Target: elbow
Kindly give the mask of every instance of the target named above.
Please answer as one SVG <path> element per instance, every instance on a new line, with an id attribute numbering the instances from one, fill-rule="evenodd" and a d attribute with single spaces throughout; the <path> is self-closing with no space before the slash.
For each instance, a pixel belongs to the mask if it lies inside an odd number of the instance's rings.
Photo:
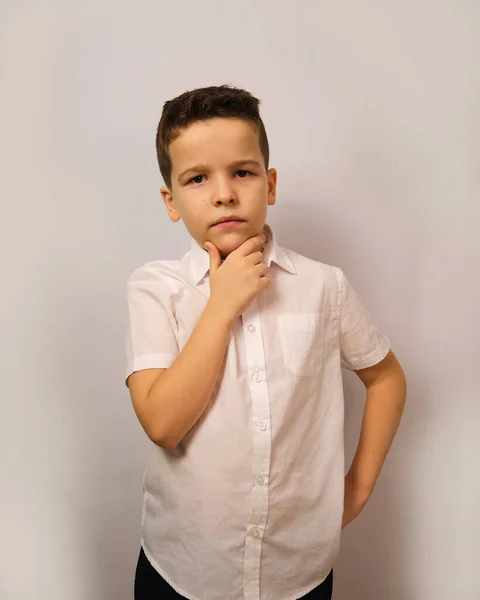
<path id="1" fill-rule="evenodd" d="M 161 448 L 170 450 L 176 448 L 180 442 L 181 441 L 171 437 L 163 437 L 161 438 L 156 438 L 151 440 L 155 443 L 155 444 Z"/>
<path id="2" fill-rule="evenodd" d="M 170 433 L 163 431 L 149 431 L 151 432 L 146 432 L 148 436 L 153 443 L 161 448 L 166 449 L 175 449 L 179 444 L 181 440 L 178 436 L 175 436 Z"/>
<path id="3" fill-rule="evenodd" d="M 140 421 L 147 436 L 156 446 L 166 449 L 172 449 L 176 448 L 182 439 L 175 430 L 174 424 L 170 423 L 168 419 L 162 418 L 158 414 L 153 414 L 141 415 L 144 417 Z"/>

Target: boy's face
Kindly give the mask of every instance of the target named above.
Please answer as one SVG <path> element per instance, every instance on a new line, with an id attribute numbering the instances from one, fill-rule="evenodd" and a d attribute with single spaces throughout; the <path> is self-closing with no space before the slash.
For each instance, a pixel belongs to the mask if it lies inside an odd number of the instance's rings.
<path id="1" fill-rule="evenodd" d="M 206 121 L 193 123 L 182 131 L 169 147 L 172 164 L 171 189 L 162 186 L 161 193 L 171 220 L 175 222 L 182 219 L 191 236 L 203 247 L 205 241 L 210 241 L 217 247 L 222 256 L 226 256 L 250 238 L 260 233 L 264 227 L 268 206 L 275 203 L 276 183 L 277 175 L 275 169 L 266 170 L 255 126 L 246 120 L 234 118 L 214 118 Z M 230 227 L 215 225 L 218 219 L 232 215 L 243 220 Z"/>

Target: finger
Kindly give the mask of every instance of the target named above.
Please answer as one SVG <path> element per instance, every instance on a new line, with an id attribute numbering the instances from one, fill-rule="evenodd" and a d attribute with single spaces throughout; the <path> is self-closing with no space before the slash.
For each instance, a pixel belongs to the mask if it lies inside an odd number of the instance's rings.
<path id="1" fill-rule="evenodd" d="M 266 237 L 262 234 L 260 234 L 251 238 L 250 238 L 243 243 L 240 247 L 234 251 L 238 253 L 242 256 L 246 256 L 254 252 L 263 247 Z"/>
<path id="2" fill-rule="evenodd" d="M 251 264 L 255 265 L 260 263 L 263 261 L 264 257 L 263 253 L 260 251 L 256 251 L 251 254 L 247 255 L 245 259 L 247 263 L 247 264 Z"/>
<path id="3" fill-rule="evenodd" d="M 221 266 L 222 260 L 220 254 L 218 250 L 214 244 L 210 242 L 205 242 L 204 246 L 207 250 L 209 254 L 210 266 L 210 273 L 214 273 Z"/>
<path id="4" fill-rule="evenodd" d="M 272 282 L 272 281 L 270 278 L 266 277 L 261 277 L 260 280 L 260 284 L 264 289 L 270 286 Z"/>
<path id="5" fill-rule="evenodd" d="M 262 263 L 257 265 L 254 268 L 254 273 L 255 275 L 261 277 L 259 278 L 264 278 L 268 271 L 268 266 Z"/>

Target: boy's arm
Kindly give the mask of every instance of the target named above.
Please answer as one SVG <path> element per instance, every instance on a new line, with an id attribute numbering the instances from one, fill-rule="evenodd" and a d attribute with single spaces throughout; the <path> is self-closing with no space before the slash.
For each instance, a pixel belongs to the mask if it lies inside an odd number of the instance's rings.
<path id="1" fill-rule="evenodd" d="M 270 278 L 266 276 L 269 267 L 262 262 L 263 256 L 261 250 L 266 238 L 260 234 L 247 240 L 227 257 L 223 263 L 218 249 L 210 242 L 205 242 L 210 256 L 210 297 L 190 337 L 181 352 L 167 369 L 158 368 L 133 370 L 136 361 L 131 362 L 128 384 L 135 412 L 145 432 L 154 443 L 164 448 L 174 448 L 198 421 L 210 402 L 225 356 L 233 325 L 255 296 L 271 284 Z M 160 337 L 158 333 L 152 335 L 149 328 L 157 327 L 164 309 L 161 304 L 154 302 L 156 308 L 145 314 L 145 297 L 150 301 L 154 295 L 152 289 L 138 289 L 132 288 L 132 310 L 137 316 L 137 329 L 144 330 L 144 335 L 135 341 L 137 352 L 140 346 L 147 356 L 152 353 L 152 346 L 145 343 Z M 134 298 L 142 290 L 143 304 Z M 161 355 L 166 352 L 161 346 L 155 350 Z M 144 323 L 146 314 L 151 316 L 151 323 Z M 138 319 L 139 312 L 142 318 Z"/>
<path id="2" fill-rule="evenodd" d="M 406 383 L 404 373 L 393 352 L 389 351 L 386 357 L 376 365 L 355 371 L 368 390 L 358 446 L 351 466 L 345 480 L 345 502 L 342 528 L 344 527 L 358 515 L 365 505 L 371 495 L 392 442 L 399 425 L 406 399 Z"/>
<path id="3" fill-rule="evenodd" d="M 148 437 L 156 444 L 165 448 L 172 448 L 177 445 L 204 413 L 211 398 L 225 355 L 234 321 L 209 300 L 186 345 L 168 369 L 147 369 L 135 372 L 130 375 L 128 383 L 135 412 Z"/>

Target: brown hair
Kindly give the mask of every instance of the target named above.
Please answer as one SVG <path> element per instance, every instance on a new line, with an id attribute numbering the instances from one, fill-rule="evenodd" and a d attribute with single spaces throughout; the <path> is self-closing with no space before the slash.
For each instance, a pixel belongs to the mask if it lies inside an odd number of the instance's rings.
<path id="1" fill-rule="evenodd" d="M 172 165 L 169 150 L 169 146 L 180 133 L 182 129 L 195 122 L 217 117 L 240 118 L 250 121 L 255 125 L 258 131 L 260 148 L 264 159 L 266 169 L 268 169 L 269 159 L 269 145 L 264 125 L 259 113 L 259 100 L 245 90 L 226 85 L 200 88 L 185 92 L 179 96 L 164 103 L 163 109 L 156 136 L 156 146 L 157 158 L 161 174 L 167 187 L 171 189 L 171 177 Z"/>

